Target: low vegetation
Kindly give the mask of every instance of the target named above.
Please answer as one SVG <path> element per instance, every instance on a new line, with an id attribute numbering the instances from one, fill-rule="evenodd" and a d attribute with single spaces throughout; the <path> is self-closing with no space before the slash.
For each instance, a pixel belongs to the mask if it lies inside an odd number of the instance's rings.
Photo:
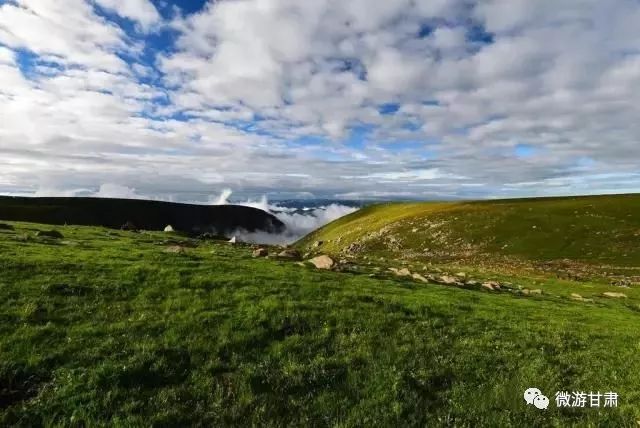
<path id="1" fill-rule="evenodd" d="M 370 206 L 330 224 L 305 237 L 297 246 L 307 251 L 322 251 L 353 259 L 390 263 L 394 261 L 417 265 L 425 264 L 463 267 L 495 273 L 520 274 L 533 271 L 576 280 L 599 279 L 606 282 L 624 285 L 640 284 L 640 195 L 615 195 L 611 196 L 577 197 L 442 203 L 394 203 Z M 313 247 L 318 240 L 324 242 L 321 248 Z"/>
<path id="2" fill-rule="evenodd" d="M 474 208 L 520 219 L 511 206 L 498 204 L 482 206 L 428 205 L 372 207 L 339 221 L 308 239 L 313 252 L 327 251 L 339 260 L 333 271 L 265 256 L 281 250 L 269 248 L 257 253 L 254 246 L 195 240 L 171 233 L 116 231 L 92 227 L 56 227 L 62 237 L 36 235 L 52 226 L 12 222 L 0 231 L 0 425 L 7 426 L 372 426 L 633 426 L 640 417 L 640 360 L 636 359 L 640 340 L 640 296 L 633 287 L 621 288 L 599 280 L 566 280 L 535 271 L 517 278 L 512 287 L 544 290 L 537 295 L 425 283 L 389 272 L 387 267 L 432 271 L 469 258 L 448 260 L 434 239 L 427 242 L 434 254 L 442 254 L 440 267 L 381 245 L 386 239 L 366 241 L 367 234 L 387 227 L 406 246 L 422 251 L 429 236 L 410 230 L 452 218 L 465 219 Z M 481 226 L 460 222 L 446 241 L 455 242 L 467 229 L 471 240 L 490 256 L 507 244 L 511 255 L 527 261 L 554 260 L 554 254 L 575 254 L 581 263 L 601 260 L 605 251 L 595 248 L 591 257 L 577 247 L 564 253 L 556 246 L 544 253 L 521 237 L 518 246 L 508 234 L 529 232 L 534 224 L 547 231 L 541 216 L 510 231 L 498 221 L 490 222 L 496 240 L 482 239 Z M 554 404 L 546 412 L 524 404 L 522 392 L 537 386 L 553 400 L 554 391 L 616 391 L 620 397 L 617 408 L 558 409 Z M 632 269 L 638 253 L 627 240 L 614 234 L 608 251 L 625 247 L 626 257 L 613 252 L 606 262 Z M 588 227 L 621 233 L 633 230 L 635 219 L 622 214 L 608 217 L 609 229 L 594 220 Z M 344 251 L 346 242 L 366 244 L 349 258 Z M 625 298 L 607 298 L 601 293 L 623 291 Z M 535 255 L 523 257 L 524 248 L 535 248 Z M 327 242 L 316 249 L 311 242 L 321 238 Z M 572 300 L 571 293 L 581 293 L 587 300 Z M 378 258 L 400 254 L 399 260 Z M 506 282 L 509 274 L 494 274 Z M 469 274 L 490 275 L 489 270 Z"/>

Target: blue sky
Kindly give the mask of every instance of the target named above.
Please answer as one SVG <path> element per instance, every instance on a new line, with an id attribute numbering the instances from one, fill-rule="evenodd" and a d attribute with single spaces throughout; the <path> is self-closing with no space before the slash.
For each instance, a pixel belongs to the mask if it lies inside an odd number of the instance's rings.
<path id="1" fill-rule="evenodd" d="M 157 0 L 62 0 L 54 2 L 0 1 L 0 156 L 0 194 L 125 196 L 206 201 L 226 188 L 248 196 L 429 199 L 484 198 L 589 193 L 636 192 L 640 186 L 637 163 L 639 131 L 637 97 L 640 93 L 640 5 L 634 0 L 595 1 L 455 0 L 353 0 L 349 2 L 276 0 L 169 1 Z"/>

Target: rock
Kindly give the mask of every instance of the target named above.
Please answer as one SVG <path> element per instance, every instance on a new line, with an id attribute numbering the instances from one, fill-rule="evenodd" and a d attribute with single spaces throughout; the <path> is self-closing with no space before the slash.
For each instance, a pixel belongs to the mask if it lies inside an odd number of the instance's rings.
<path id="1" fill-rule="evenodd" d="M 479 285 L 479 282 L 474 280 L 467 280 L 466 282 L 465 280 L 465 285 L 468 286 L 474 287 Z"/>
<path id="2" fill-rule="evenodd" d="M 328 256 L 326 255 L 321 255 L 309 260 L 309 263 L 313 264 L 317 269 L 331 269 L 335 264 L 334 260 Z"/>
<path id="3" fill-rule="evenodd" d="M 14 227 L 11 225 L 3 223 L 0 223 L 0 230 L 7 230 L 11 231 L 14 230 Z"/>
<path id="4" fill-rule="evenodd" d="M 465 279 L 466 277 L 466 273 L 462 272 L 458 272 L 460 273 L 456 273 L 455 276 L 459 278 Z"/>
<path id="5" fill-rule="evenodd" d="M 404 268 L 400 269 L 394 268 L 389 268 L 389 270 L 395 274 L 395 275 L 403 277 L 412 275 L 408 268 Z"/>
<path id="6" fill-rule="evenodd" d="M 233 236 L 232 238 L 228 240 L 228 243 L 235 244 L 238 242 L 236 236 Z"/>
<path id="7" fill-rule="evenodd" d="M 36 236 L 39 237 L 45 237 L 57 239 L 61 239 L 65 237 L 59 232 L 54 230 L 49 230 L 51 231 L 40 231 L 36 232 Z"/>
<path id="8" fill-rule="evenodd" d="M 494 283 L 490 282 L 485 282 L 481 284 L 481 287 L 488 290 L 493 291 L 495 291 Z"/>
<path id="9" fill-rule="evenodd" d="M 544 292 L 540 289 L 532 289 L 534 290 L 529 290 L 529 294 L 534 295 L 542 295 L 543 293 Z"/>
<path id="10" fill-rule="evenodd" d="M 314 249 L 315 248 L 321 247 L 324 243 L 324 241 L 320 240 L 318 241 L 316 241 L 313 245 Z"/>
<path id="11" fill-rule="evenodd" d="M 584 300 L 583 296 L 580 296 L 582 295 L 575 293 L 573 293 L 570 295 L 571 299 L 575 300 L 579 300 L 580 301 Z"/>
<path id="12" fill-rule="evenodd" d="M 627 298 L 627 295 L 623 293 L 613 292 L 605 292 L 604 291 L 603 296 L 611 298 Z"/>
<path id="13" fill-rule="evenodd" d="M 122 225 L 120 229 L 122 230 L 129 231 L 133 231 L 133 232 L 137 231 L 137 228 L 135 224 L 131 221 L 127 221 L 126 223 Z"/>
<path id="14" fill-rule="evenodd" d="M 295 260 L 297 261 L 301 259 L 301 257 L 300 252 L 294 249 L 290 248 L 289 249 L 285 249 L 279 253 L 278 253 L 277 257 L 283 259 L 291 260 Z"/>
<path id="15" fill-rule="evenodd" d="M 168 225 L 164 228 L 164 232 L 175 232 L 174 228 L 170 225 Z"/>
<path id="16" fill-rule="evenodd" d="M 182 246 L 178 245 L 172 245 L 174 246 L 170 246 L 165 249 L 165 252 L 170 253 L 182 254 L 186 253 L 186 248 Z"/>
<path id="17" fill-rule="evenodd" d="M 421 282 L 428 283 L 429 281 L 428 279 L 421 275 L 417 273 L 413 273 L 412 276 L 412 278 L 416 280 Z"/>
<path id="18" fill-rule="evenodd" d="M 252 254 L 253 257 L 256 258 L 264 257 L 268 256 L 268 252 L 267 249 L 263 248 L 259 248 L 255 250 L 254 250 Z"/>
<path id="19" fill-rule="evenodd" d="M 457 278 L 450 276 L 444 275 L 437 278 L 437 282 L 447 285 L 454 285 L 458 284 L 458 282 Z"/>

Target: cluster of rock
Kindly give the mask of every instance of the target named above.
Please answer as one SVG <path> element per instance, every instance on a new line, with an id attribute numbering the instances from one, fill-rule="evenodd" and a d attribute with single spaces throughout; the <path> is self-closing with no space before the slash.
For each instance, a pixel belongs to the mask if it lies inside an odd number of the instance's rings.
<path id="1" fill-rule="evenodd" d="M 407 268 L 392 268 L 388 270 L 399 277 L 409 277 L 417 281 L 425 283 L 431 283 L 466 288 L 479 288 L 491 291 L 509 291 L 517 294 L 530 295 L 540 295 L 544 292 L 540 289 L 530 289 L 519 287 L 515 287 L 510 283 L 494 281 L 479 281 L 468 278 L 466 273 L 462 272 L 452 275 L 440 275 L 432 274 L 422 275 L 418 273 L 413 273 Z"/>
<path id="2" fill-rule="evenodd" d="M 306 258 L 297 250 L 293 248 L 285 248 L 275 254 L 276 255 L 271 256 L 268 249 L 263 247 L 254 248 L 252 255 L 254 258 L 271 257 L 281 260 L 295 261 L 299 262 Z M 319 269 L 323 269 L 328 270 L 332 269 L 336 266 L 336 262 L 332 258 L 327 255 L 318 255 L 318 256 L 308 259 L 305 262 Z M 319 247 L 322 245 L 321 241 L 314 246 Z"/>

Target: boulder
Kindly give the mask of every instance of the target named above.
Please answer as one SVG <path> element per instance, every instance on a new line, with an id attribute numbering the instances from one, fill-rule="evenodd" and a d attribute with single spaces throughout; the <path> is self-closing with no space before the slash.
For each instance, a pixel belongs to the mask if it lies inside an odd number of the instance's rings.
<path id="1" fill-rule="evenodd" d="M 301 259 L 301 255 L 299 251 L 295 249 L 291 248 L 287 248 L 282 251 L 276 256 L 281 259 L 292 260 L 298 261 Z"/>
<path id="2" fill-rule="evenodd" d="M 428 279 L 421 275 L 417 273 L 413 273 L 412 276 L 413 279 L 421 282 L 428 283 L 429 281 Z"/>
<path id="3" fill-rule="evenodd" d="M 254 250 L 252 254 L 253 257 L 256 258 L 264 257 L 268 256 L 268 252 L 267 249 L 263 248 L 259 248 L 255 250 Z"/>
<path id="4" fill-rule="evenodd" d="M 238 237 L 234 236 L 232 238 L 228 240 L 228 243 L 232 244 L 236 244 L 238 241 L 237 242 L 237 238 Z"/>
<path id="5" fill-rule="evenodd" d="M 627 295 L 623 293 L 613 292 L 605 292 L 604 291 L 603 296 L 611 298 L 627 298 Z"/>
<path id="6" fill-rule="evenodd" d="M 490 291 L 495 291 L 496 289 L 494 285 L 496 283 L 490 282 L 485 282 L 481 284 L 481 287 Z"/>
<path id="7" fill-rule="evenodd" d="M 164 228 L 164 232 L 175 232 L 174 228 L 170 225 L 168 225 Z"/>
<path id="8" fill-rule="evenodd" d="M 335 264 L 334 260 L 330 257 L 326 255 L 321 255 L 309 260 L 309 263 L 313 264 L 317 269 L 324 269 L 328 270 L 332 268 Z"/>
<path id="9" fill-rule="evenodd" d="M 11 225 L 3 223 L 0 223 L 0 230 L 7 230 L 11 231 L 14 230 L 14 227 Z"/>
<path id="10" fill-rule="evenodd" d="M 456 277 L 446 275 L 442 275 L 442 276 L 437 277 L 437 282 L 441 284 L 448 285 L 454 285 L 458 284 L 458 281 Z"/>
<path id="11" fill-rule="evenodd" d="M 186 248 L 182 246 L 178 245 L 172 245 L 174 246 L 170 246 L 165 249 L 165 252 L 169 253 L 182 254 L 186 253 Z"/>
<path id="12" fill-rule="evenodd" d="M 403 277 L 412 275 L 408 268 L 404 268 L 400 269 L 394 268 L 389 268 L 389 270 L 395 274 L 395 275 Z"/>
<path id="13" fill-rule="evenodd" d="M 45 237 L 57 239 L 61 239 L 65 237 L 59 232 L 55 230 L 51 230 L 49 231 L 39 231 L 34 234 L 38 237 Z"/>

